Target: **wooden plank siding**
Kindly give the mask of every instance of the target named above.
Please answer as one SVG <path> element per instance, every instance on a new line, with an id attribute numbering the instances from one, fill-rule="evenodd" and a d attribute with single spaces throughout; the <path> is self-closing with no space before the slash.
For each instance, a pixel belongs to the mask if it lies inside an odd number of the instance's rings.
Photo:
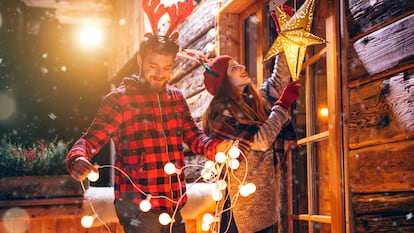
<path id="1" fill-rule="evenodd" d="M 349 232 L 414 232 L 414 222 L 412 217 L 414 206 L 414 106 L 414 77 L 413 73 L 414 61 L 414 2 L 401 0 L 366 1 L 362 0 L 348 0 L 345 4 L 346 25 L 348 37 L 344 39 L 346 56 L 345 66 L 346 101 L 343 112 L 347 113 L 345 124 L 348 145 L 346 149 L 347 173 L 349 211 L 347 213 L 350 224 Z"/>
<path id="2" fill-rule="evenodd" d="M 66 233 L 123 233 L 124 231 L 119 223 L 106 223 L 110 231 L 103 225 L 99 223 L 94 223 L 93 227 L 87 228 L 82 227 L 81 220 L 84 214 L 84 210 L 81 205 L 75 204 L 77 205 L 51 205 L 24 207 L 2 208 L 0 210 L 0 233 Z"/>

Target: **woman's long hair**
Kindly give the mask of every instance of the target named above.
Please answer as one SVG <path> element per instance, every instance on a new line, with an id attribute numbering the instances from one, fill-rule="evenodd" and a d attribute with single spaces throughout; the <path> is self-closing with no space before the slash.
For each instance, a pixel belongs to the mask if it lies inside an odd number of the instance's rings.
<path id="1" fill-rule="evenodd" d="M 217 91 L 210 104 L 203 115 L 203 130 L 208 134 L 212 134 L 211 127 L 216 118 L 222 114 L 224 110 L 228 110 L 233 118 L 235 118 L 238 123 L 243 124 L 250 125 L 254 124 L 259 126 L 267 120 L 268 116 L 268 111 L 269 105 L 259 94 L 251 83 L 246 87 L 240 96 L 239 90 L 230 83 L 227 73 L 225 76 L 220 87 Z"/>

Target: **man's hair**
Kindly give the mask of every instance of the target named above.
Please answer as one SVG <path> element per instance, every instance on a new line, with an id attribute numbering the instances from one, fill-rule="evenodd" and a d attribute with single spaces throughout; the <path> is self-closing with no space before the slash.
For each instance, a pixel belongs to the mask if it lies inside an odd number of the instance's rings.
<path id="1" fill-rule="evenodd" d="M 170 39 L 168 36 L 162 36 L 154 35 L 156 36 L 151 36 L 148 38 L 146 38 L 141 42 L 140 47 L 138 53 L 141 57 L 143 59 L 151 52 L 153 52 L 161 54 L 171 55 L 175 58 L 179 50 L 179 47 L 175 40 Z"/>

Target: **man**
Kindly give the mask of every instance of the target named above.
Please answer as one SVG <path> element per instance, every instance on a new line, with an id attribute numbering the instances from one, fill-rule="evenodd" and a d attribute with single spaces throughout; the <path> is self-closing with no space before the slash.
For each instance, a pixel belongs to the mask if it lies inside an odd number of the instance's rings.
<path id="1" fill-rule="evenodd" d="M 185 195 L 185 180 L 182 174 L 167 175 L 164 171 L 164 166 L 169 162 L 173 163 L 178 170 L 184 166 L 184 159 L 182 143 L 188 144 L 192 151 L 213 160 L 217 150 L 222 151 L 230 143 L 211 139 L 201 132 L 192 118 L 186 102 L 181 92 L 177 89 L 167 85 L 179 47 L 175 42 L 175 36 L 151 36 L 141 42 L 137 58 L 140 75 L 125 78 L 120 86 L 108 94 L 104 99 L 96 117 L 85 133 L 74 145 L 68 154 L 66 164 L 68 172 L 77 180 L 83 180 L 92 171 L 99 172 L 89 161 L 112 137 L 116 147 L 116 166 L 127 174 L 132 180 L 120 172 L 116 172 L 115 183 L 115 204 L 117 215 L 126 233 L 135 232 L 169 232 L 169 226 L 162 226 L 158 219 L 160 213 L 166 212 L 172 217 L 176 208 L 179 210 L 185 203 L 187 199 Z M 177 211 L 173 223 L 173 232 L 185 232 L 185 227 L 179 211 Z M 149 212 L 144 212 L 139 209 L 140 202 L 152 196 L 150 200 L 152 207 Z M 167 198 L 157 198 L 161 196 Z"/>

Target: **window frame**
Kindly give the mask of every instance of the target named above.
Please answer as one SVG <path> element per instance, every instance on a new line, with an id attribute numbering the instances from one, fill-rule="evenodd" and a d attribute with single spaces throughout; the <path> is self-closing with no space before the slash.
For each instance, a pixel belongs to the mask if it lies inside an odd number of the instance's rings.
<path id="1" fill-rule="evenodd" d="M 327 98 L 327 102 L 329 114 L 327 130 L 298 140 L 297 144 L 307 145 L 307 153 L 310 154 L 311 144 L 322 140 L 328 140 L 328 150 L 330 153 L 330 160 L 328 161 L 329 171 L 329 182 L 331 186 L 330 194 L 331 212 L 331 216 L 305 214 L 293 215 L 293 209 L 292 182 L 288 183 L 288 212 L 289 217 L 288 228 L 289 232 L 293 232 L 293 225 L 295 220 L 314 222 L 329 223 L 331 226 L 331 232 L 336 232 L 340 233 L 345 232 L 345 195 L 346 197 L 344 170 L 344 151 L 342 120 L 342 101 L 341 76 L 338 56 L 341 52 L 340 47 L 339 19 L 340 19 L 339 3 L 336 1 L 321 0 L 317 2 L 315 12 L 321 5 L 321 12 L 325 15 L 326 39 L 326 47 L 304 61 L 302 68 L 308 73 L 308 67 L 316 62 L 321 56 L 326 56 Z M 254 12 L 257 12 L 258 28 L 257 36 L 258 40 L 257 49 L 257 87 L 263 83 L 263 78 L 269 68 L 263 62 L 264 55 L 269 47 L 264 38 L 270 34 L 262 28 L 266 28 L 266 17 L 263 17 L 263 5 L 270 1 L 258 0 L 253 2 L 245 0 L 231 0 L 221 7 L 218 17 L 218 22 L 217 55 L 222 54 L 227 54 L 239 59 L 239 61 L 244 61 L 243 44 L 245 43 L 243 33 L 243 21 Z M 292 181 L 292 152 L 288 156 L 288 180 Z M 310 127 L 311 119 L 306 112 L 306 127 Z M 234 42 L 230 48 L 224 45 L 229 39 Z M 308 165 L 307 177 L 311 180 L 311 169 Z M 229 25 L 236 20 L 238 21 L 238 28 L 234 28 L 234 25 Z M 308 193 L 311 193 L 310 184 L 308 179 Z M 312 208 L 310 201 L 307 209 Z M 307 93 L 309 93 L 309 87 L 305 87 Z M 310 156 L 308 156 L 308 164 L 310 163 Z M 309 232 L 313 231 L 310 227 Z M 307 101 L 311 101 L 306 97 Z M 308 198 L 312 197 L 308 194 Z"/>

